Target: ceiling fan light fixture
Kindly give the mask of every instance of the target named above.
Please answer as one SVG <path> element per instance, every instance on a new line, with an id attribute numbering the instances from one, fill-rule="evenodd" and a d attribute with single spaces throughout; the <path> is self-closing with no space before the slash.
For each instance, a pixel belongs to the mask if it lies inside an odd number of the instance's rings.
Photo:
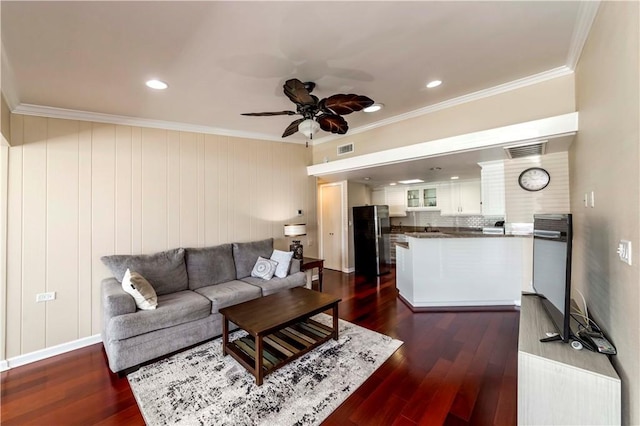
<path id="1" fill-rule="evenodd" d="M 363 109 L 363 111 L 369 113 L 376 112 L 380 110 L 384 107 L 384 104 L 380 103 L 376 103 L 372 105 Z"/>
<path id="2" fill-rule="evenodd" d="M 317 133 L 321 126 L 315 121 L 311 119 L 307 119 L 303 121 L 298 125 L 298 131 L 303 134 L 306 138 L 311 139 L 313 134 Z"/>

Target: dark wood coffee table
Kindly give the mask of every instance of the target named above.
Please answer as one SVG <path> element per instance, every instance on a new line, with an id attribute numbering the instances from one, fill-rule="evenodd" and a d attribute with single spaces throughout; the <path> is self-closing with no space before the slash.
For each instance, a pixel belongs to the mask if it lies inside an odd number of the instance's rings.
<path id="1" fill-rule="evenodd" d="M 223 316 L 223 354 L 229 354 L 255 376 L 257 385 L 261 385 L 265 376 L 331 339 L 338 340 L 338 303 L 342 300 L 328 294 L 298 287 L 221 309 L 220 312 Z M 330 308 L 333 310 L 333 328 L 329 327 L 309 318 Z M 229 342 L 229 320 L 249 333 L 248 336 Z"/>

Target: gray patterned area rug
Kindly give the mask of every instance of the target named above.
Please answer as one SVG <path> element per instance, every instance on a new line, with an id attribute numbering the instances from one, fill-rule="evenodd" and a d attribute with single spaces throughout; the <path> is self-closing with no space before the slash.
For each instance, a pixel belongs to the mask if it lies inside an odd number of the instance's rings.
<path id="1" fill-rule="evenodd" d="M 254 377 L 230 356 L 222 357 L 222 340 L 218 339 L 141 368 L 128 375 L 130 385 L 147 425 L 318 425 L 327 417 L 402 345 L 401 341 L 342 320 L 339 320 L 339 341 L 331 340 L 264 378 L 263 386 L 256 386 Z M 320 314 L 312 318 L 326 325 L 331 325 L 331 316 Z M 246 334 L 243 330 L 231 333 L 231 341 Z"/>

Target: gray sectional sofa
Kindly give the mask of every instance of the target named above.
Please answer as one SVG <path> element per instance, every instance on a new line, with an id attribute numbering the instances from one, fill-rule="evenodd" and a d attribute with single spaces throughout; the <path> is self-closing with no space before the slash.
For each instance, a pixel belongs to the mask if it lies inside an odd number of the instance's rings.
<path id="1" fill-rule="evenodd" d="M 306 274 L 300 271 L 300 262 L 293 258 L 289 275 L 284 278 L 275 277 L 269 280 L 251 277 L 251 271 L 259 256 L 269 259 L 273 251 L 273 238 L 254 242 L 226 244 L 213 247 L 176 249 L 150 255 L 122 255 L 106 256 L 101 259 L 115 276 L 102 280 L 103 329 L 102 337 L 110 368 L 114 372 L 120 372 L 148 361 L 218 336 L 222 334 L 222 316 L 219 309 L 287 289 L 306 285 Z M 153 287 L 157 295 L 158 305 L 155 310 L 137 310 L 134 298 L 123 290 L 121 282 L 128 267 L 145 277 Z"/>

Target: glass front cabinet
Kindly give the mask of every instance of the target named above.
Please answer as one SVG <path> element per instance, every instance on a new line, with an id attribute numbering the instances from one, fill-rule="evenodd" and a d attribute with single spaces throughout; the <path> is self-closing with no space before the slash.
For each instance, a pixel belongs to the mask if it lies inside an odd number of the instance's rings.
<path id="1" fill-rule="evenodd" d="M 417 188 L 415 189 L 408 189 L 407 192 L 407 206 L 409 209 L 413 208 L 417 208 L 421 206 L 420 203 L 421 199 L 420 194 L 421 190 Z"/>
<path id="2" fill-rule="evenodd" d="M 434 186 L 434 188 L 425 188 L 422 190 L 423 200 L 423 207 L 438 207 L 437 198 L 437 190 Z"/>
<path id="3" fill-rule="evenodd" d="M 440 210 L 437 194 L 437 186 L 431 185 L 426 187 L 425 186 L 408 188 L 406 192 L 407 196 L 407 210 Z"/>

